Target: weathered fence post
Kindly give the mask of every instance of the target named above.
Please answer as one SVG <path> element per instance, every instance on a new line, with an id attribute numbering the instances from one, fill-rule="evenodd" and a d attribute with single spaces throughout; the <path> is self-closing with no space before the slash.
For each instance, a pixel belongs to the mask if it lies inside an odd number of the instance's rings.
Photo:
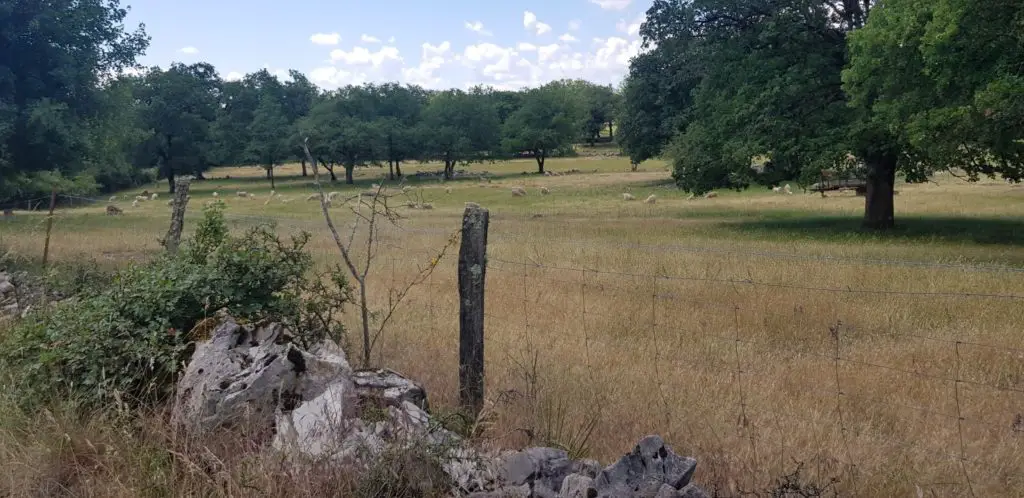
<path id="1" fill-rule="evenodd" d="M 46 224 L 46 231 L 42 261 L 42 270 L 45 272 L 48 261 L 49 250 L 53 219 L 53 215 L 55 207 L 57 194 L 56 188 L 52 188 L 48 214 Z"/>
<path id="2" fill-rule="evenodd" d="M 469 202 L 464 213 L 462 227 L 458 266 L 458 279 L 460 302 L 460 332 L 459 365 L 460 400 L 461 408 L 474 416 L 478 415 L 483 406 L 484 392 L 484 290 L 486 267 L 486 253 L 489 211 L 477 205 Z"/>
<path id="3" fill-rule="evenodd" d="M 177 251 L 184 225 L 184 218 L 188 201 L 188 195 L 191 177 L 180 177 L 175 180 L 175 189 L 171 222 L 168 233 L 164 240 L 165 249 L 170 253 L 174 253 Z"/>

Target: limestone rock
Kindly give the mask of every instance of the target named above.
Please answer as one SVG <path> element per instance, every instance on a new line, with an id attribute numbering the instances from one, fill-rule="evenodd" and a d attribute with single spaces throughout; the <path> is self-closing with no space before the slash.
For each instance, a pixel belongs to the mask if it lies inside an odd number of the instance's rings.
<path id="1" fill-rule="evenodd" d="M 655 497 L 660 492 L 663 483 L 677 490 L 682 489 L 689 484 L 696 467 L 696 461 L 691 458 L 681 457 L 668 448 L 659 436 L 647 436 L 641 440 L 632 452 L 622 457 L 619 461 L 603 470 L 593 482 L 599 497 L 623 496 L 626 491 L 635 494 L 640 492 L 649 493 L 653 488 Z"/>
<path id="2" fill-rule="evenodd" d="M 596 490 L 593 489 L 593 478 L 578 474 L 569 474 L 562 482 L 560 496 L 562 498 L 591 498 L 596 495 Z"/>
<path id="3" fill-rule="evenodd" d="M 354 372 L 352 378 L 356 391 L 360 397 L 367 397 L 379 393 L 389 405 L 395 406 L 407 401 L 412 403 L 423 410 L 429 410 L 426 393 L 422 386 L 389 369 L 378 369 L 376 370 L 364 370 Z"/>
<path id="4" fill-rule="evenodd" d="M 200 432 L 245 421 L 270 427 L 275 423 L 275 412 L 279 410 L 290 411 L 304 401 L 317 399 L 335 385 L 327 396 L 336 396 L 341 392 L 354 400 L 354 388 L 350 381 L 351 370 L 340 349 L 334 345 L 322 345 L 315 355 L 301 350 L 291 342 L 281 324 L 271 324 L 263 327 L 241 326 L 228 316 L 216 329 L 209 340 L 199 344 L 183 376 L 179 379 L 174 418 L 177 422 Z M 348 402 L 349 410 L 354 403 Z"/>

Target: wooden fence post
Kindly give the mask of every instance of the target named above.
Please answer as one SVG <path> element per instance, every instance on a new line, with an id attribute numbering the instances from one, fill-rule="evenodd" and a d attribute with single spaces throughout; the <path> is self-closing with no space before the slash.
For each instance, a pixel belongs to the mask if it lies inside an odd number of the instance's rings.
<path id="1" fill-rule="evenodd" d="M 51 192 L 51 195 L 48 214 L 46 224 L 46 231 L 42 261 L 42 268 L 45 274 L 46 267 L 48 262 L 48 258 L 54 210 L 56 201 L 57 193 L 54 187 Z"/>
<path id="2" fill-rule="evenodd" d="M 458 279 L 460 302 L 460 332 L 459 365 L 460 403 L 463 410 L 476 417 L 482 409 L 484 396 L 484 290 L 486 267 L 486 252 L 489 217 L 489 211 L 475 204 L 467 204 L 463 219 L 458 265 Z"/>
<path id="3" fill-rule="evenodd" d="M 165 249 L 170 253 L 174 253 L 177 251 L 184 225 L 184 218 L 188 201 L 188 195 L 191 178 L 187 177 L 180 177 L 175 180 L 175 189 L 171 222 L 168 233 L 164 240 Z"/>

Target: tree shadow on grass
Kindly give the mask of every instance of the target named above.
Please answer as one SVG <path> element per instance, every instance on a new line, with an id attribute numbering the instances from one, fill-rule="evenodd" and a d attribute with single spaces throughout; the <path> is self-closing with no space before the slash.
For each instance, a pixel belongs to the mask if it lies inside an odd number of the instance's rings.
<path id="1" fill-rule="evenodd" d="M 907 216 L 897 217 L 896 228 L 885 231 L 864 230 L 861 226 L 862 219 L 858 217 L 828 216 L 794 216 L 767 217 L 751 220 L 722 222 L 719 226 L 745 235 L 767 237 L 796 236 L 820 240 L 860 242 L 874 241 L 879 242 L 945 243 L 971 243 L 983 245 L 1024 245 L 1024 218 L 935 217 L 931 216 Z"/>

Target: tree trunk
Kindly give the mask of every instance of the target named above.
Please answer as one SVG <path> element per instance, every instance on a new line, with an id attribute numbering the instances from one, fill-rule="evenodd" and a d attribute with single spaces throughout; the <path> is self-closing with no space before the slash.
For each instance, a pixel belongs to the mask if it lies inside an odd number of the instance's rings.
<path id="1" fill-rule="evenodd" d="M 613 128 L 613 122 L 609 120 L 608 124 L 607 122 L 608 126 L 609 136 L 610 140 L 614 141 Z"/>
<path id="2" fill-rule="evenodd" d="M 452 180 L 453 178 L 454 164 L 456 163 L 452 160 L 446 157 L 445 161 L 444 172 L 444 178 L 447 180 Z"/>
<path id="3" fill-rule="evenodd" d="M 883 230 L 894 227 L 894 188 L 897 157 L 886 154 L 865 158 L 868 169 L 865 202 L 865 214 L 863 223 L 864 229 Z"/>
<path id="4" fill-rule="evenodd" d="M 395 171 L 397 178 L 401 179 L 403 175 L 400 167 L 400 163 L 399 161 L 395 161 Z"/>
<path id="5" fill-rule="evenodd" d="M 345 176 L 346 184 L 350 185 L 354 184 L 354 176 L 353 178 L 354 165 L 348 166 L 350 165 L 344 165 L 345 172 Z"/>
<path id="6" fill-rule="evenodd" d="M 175 180 L 175 176 L 173 172 L 169 171 L 167 173 L 167 178 L 169 185 L 169 190 L 170 194 L 174 194 L 176 190 Z"/>
<path id="7" fill-rule="evenodd" d="M 206 180 L 205 176 L 204 176 L 202 171 L 201 170 L 195 172 L 195 180 Z"/>
<path id="8" fill-rule="evenodd" d="M 393 161 L 389 159 L 388 163 L 389 169 L 388 179 L 392 181 L 395 180 L 394 162 Z"/>
<path id="9" fill-rule="evenodd" d="M 268 177 L 269 177 L 272 190 L 276 190 L 274 174 L 274 169 L 271 165 L 268 169 Z"/>
<path id="10" fill-rule="evenodd" d="M 535 151 L 535 155 L 538 166 L 538 170 L 539 174 L 544 175 L 544 165 L 546 157 L 545 151 Z"/>
<path id="11" fill-rule="evenodd" d="M 303 158 L 302 160 L 301 158 L 302 177 L 306 177 L 308 176 L 306 159 Z"/>
<path id="12" fill-rule="evenodd" d="M 329 172 L 330 176 L 331 182 L 336 182 L 337 179 L 335 173 L 333 164 L 326 162 L 321 159 L 319 162 Z"/>

